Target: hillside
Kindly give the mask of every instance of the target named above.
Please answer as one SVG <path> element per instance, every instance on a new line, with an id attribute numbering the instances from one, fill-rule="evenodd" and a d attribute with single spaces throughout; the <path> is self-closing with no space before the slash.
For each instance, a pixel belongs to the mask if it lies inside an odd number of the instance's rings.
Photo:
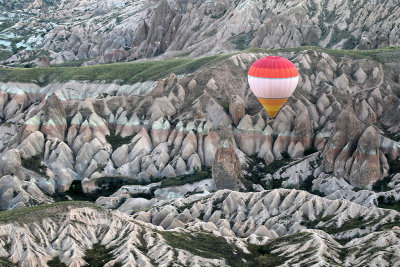
<path id="1" fill-rule="evenodd" d="M 50 205 L 0 212 L 0 242 L 1 250 L 0 265 L 5 266 L 82 266 L 138 266 L 193 265 L 218 266 L 284 266 L 296 264 L 311 266 L 316 264 L 327 266 L 367 266 L 383 264 L 393 266 L 399 261 L 398 248 L 400 231 L 398 225 L 399 213 L 382 209 L 370 209 L 344 201 L 330 201 L 301 191 L 291 190 L 276 190 L 259 193 L 239 193 L 225 190 L 201 199 L 194 197 L 165 204 L 146 212 L 138 212 L 132 217 L 117 211 L 109 211 L 84 202 L 62 202 Z M 265 209 L 263 216 L 251 218 L 260 209 Z M 186 205 L 190 202 L 195 202 L 191 208 Z"/>
<path id="2" fill-rule="evenodd" d="M 0 68 L 0 209 L 8 211 L 0 211 L 0 264 L 6 266 L 20 265 L 49 266 L 96 266 L 153 266 L 173 264 L 196 264 L 208 266 L 237 266 L 238 261 L 248 266 L 286 266 L 294 264 L 316 266 L 393 266 L 398 262 L 400 149 L 399 138 L 400 73 L 398 69 L 400 49 L 392 47 L 369 50 L 339 50 L 316 47 L 302 47 L 272 50 L 256 49 L 198 58 L 180 58 L 96 65 L 87 67 L 55 66 L 48 68 Z M 248 87 L 247 70 L 254 61 L 267 55 L 279 55 L 294 61 L 302 78 L 297 89 L 274 121 L 270 119 Z M 217 153 L 237 160 L 232 171 L 238 175 L 239 191 L 219 190 L 212 176 L 230 166 L 214 157 Z"/>
<path id="3" fill-rule="evenodd" d="M 399 28 L 400 8 L 396 1 L 358 1 L 342 0 L 333 2 L 325 0 L 289 1 L 234 0 L 200 1 L 187 0 L 183 1 L 171 0 L 156 1 L 128 0 L 85 1 L 69 0 L 64 1 L 24 0 L 11 1 L 1 0 L 0 4 L 5 7 L 0 12 L 0 60 L 6 65 L 36 65 L 44 57 L 48 58 L 52 64 L 77 61 L 73 64 L 87 64 L 108 63 L 154 57 L 173 58 L 177 56 L 194 57 L 212 55 L 246 49 L 252 47 L 268 49 L 289 48 L 311 45 L 329 48 L 360 49 L 372 49 L 389 46 L 398 46 L 400 42 Z"/>

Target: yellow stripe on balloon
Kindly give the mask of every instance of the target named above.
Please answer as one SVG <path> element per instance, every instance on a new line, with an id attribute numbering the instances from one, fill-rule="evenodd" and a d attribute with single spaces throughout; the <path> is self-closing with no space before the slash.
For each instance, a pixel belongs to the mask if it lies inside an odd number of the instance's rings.
<path id="1" fill-rule="evenodd" d="M 280 109 L 288 99 L 289 98 L 273 99 L 275 98 L 270 99 L 262 98 L 257 98 L 271 117 L 275 117 Z"/>

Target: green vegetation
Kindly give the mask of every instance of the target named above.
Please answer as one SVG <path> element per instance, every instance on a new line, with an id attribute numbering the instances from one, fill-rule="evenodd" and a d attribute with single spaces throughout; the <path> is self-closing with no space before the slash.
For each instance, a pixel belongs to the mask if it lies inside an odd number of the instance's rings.
<path id="1" fill-rule="evenodd" d="M 236 49 L 240 50 L 244 50 L 248 48 L 249 43 L 253 40 L 255 31 L 251 31 L 247 33 L 243 33 L 235 36 L 230 37 L 229 40 L 230 41 L 234 44 L 236 45 Z"/>
<path id="2" fill-rule="evenodd" d="M 248 166 L 247 172 L 250 174 L 245 175 L 245 176 L 242 181 L 245 184 L 246 188 L 250 188 L 251 190 L 252 185 L 250 184 L 259 184 L 263 186 L 266 184 L 261 181 L 264 177 L 265 179 L 266 172 L 264 159 L 260 158 L 259 158 L 257 154 L 256 154 L 249 156 Z"/>
<path id="3" fill-rule="evenodd" d="M 335 239 L 335 241 L 337 241 L 340 245 L 344 246 L 345 245 L 353 239 L 354 238 L 347 238 L 345 239 Z"/>
<path id="4" fill-rule="evenodd" d="M 114 151 L 119 147 L 125 144 L 129 144 L 132 141 L 133 137 L 133 136 L 122 137 L 119 135 L 115 135 L 115 131 L 111 129 L 110 134 L 111 135 L 106 135 L 105 137 L 107 141 L 112 147 L 113 151 Z"/>
<path id="5" fill-rule="evenodd" d="M 398 160 L 394 160 L 388 159 L 389 169 L 389 175 L 394 174 L 400 173 L 400 161 Z"/>
<path id="6" fill-rule="evenodd" d="M 66 201 L 62 202 L 59 202 L 51 204 L 46 204 L 30 207 L 25 207 L 12 210 L 0 211 L 0 222 L 4 223 L 8 222 L 12 222 L 14 223 L 19 222 L 23 223 L 30 222 L 43 219 L 47 217 L 52 217 L 57 216 L 57 214 L 61 212 L 66 210 L 71 207 L 75 208 L 86 207 L 90 207 L 98 210 L 102 210 L 101 208 L 89 202 L 83 201 Z"/>
<path id="7" fill-rule="evenodd" d="M 45 57 L 46 57 L 50 60 L 52 59 L 50 56 L 50 55 L 49 51 L 45 50 L 32 50 L 30 51 L 29 52 L 29 57 L 23 59 L 18 62 L 23 63 L 24 63 L 32 61 L 38 58 Z M 15 66 L 15 67 L 19 67 L 22 65 L 22 67 L 26 68 L 29 67 L 34 67 L 34 65 L 30 63 L 26 64 L 20 64 L 19 66 Z"/>
<path id="8" fill-rule="evenodd" d="M 286 257 L 279 256 L 273 253 L 272 252 L 272 248 L 271 246 L 267 244 L 268 245 L 256 246 L 250 246 L 250 251 L 257 255 L 254 260 L 251 264 L 251 266 L 278 266 L 283 264 L 287 259 Z"/>
<path id="9" fill-rule="evenodd" d="M 395 199 L 395 198 L 393 195 L 388 197 L 380 196 L 379 196 L 377 200 L 378 202 L 378 207 L 381 208 L 388 209 L 392 209 L 400 212 L 400 201 Z"/>
<path id="10" fill-rule="evenodd" d="M 400 228 L 400 217 L 396 217 L 398 218 L 394 219 L 394 222 L 386 224 L 382 226 L 380 226 L 375 230 L 377 231 L 390 230 L 395 226 L 399 226 Z"/>
<path id="11" fill-rule="evenodd" d="M 66 265 L 60 261 L 61 260 L 57 257 L 54 258 L 48 262 L 47 263 L 48 266 L 51 267 L 67 267 L 67 265 Z"/>
<path id="12" fill-rule="evenodd" d="M 214 29 L 209 32 L 204 35 L 208 37 L 214 36 L 217 32 L 217 31 L 218 30 Z"/>
<path id="13" fill-rule="evenodd" d="M 97 81 L 106 82 L 116 82 L 120 84 L 133 84 L 137 82 L 142 82 L 150 80 L 156 80 L 167 77 L 170 73 L 181 74 L 192 73 L 204 67 L 217 64 L 225 60 L 235 53 L 218 55 L 199 58 L 179 58 L 163 60 L 151 60 L 139 62 L 130 62 L 98 65 L 83 67 L 65 67 L 81 62 L 67 63 L 55 67 L 45 68 L 22 68 L 0 69 L 0 82 L 6 82 L 10 81 L 30 83 L 35 83 L 41 86 L 44 86 L 52 82 L 64 82 L 72 80 L 95 82 Z M 393 62 L 400 62 L 400 47 L 388 47 L 371 50 L 353 50 L 331 49 L 309 46 L 302 46 L 304 47 L 268 50 L 257 48 L 251 48 L 244 51 L 247 52 L 262 52 L 271 54 L 281 52 L 299 52 L 305 50 L 313 50 L 319 52 L 324 52 L 334 57 L 341 57 L 345 56 L 355 58 L 364 58 L 376 60 L 382 63 Z M 245 45 L 249 38 L 238 38 L 239 48 L 243 48 L 242 44 Z M 208 34 L 216 34 L 213 31 Z"/>
<path id="14" fill-rule="evenodd" d="M 344 42 L 343 47 L 345 49 L 354 49 L 356 46 L 358 42 L 354 36 L 353 35 L 349 35 L 351 36 Z"/>
<path id="15" fill-rule="evenodd" d="M 188 251 L 193 254 L 206 258 L 220 259 L 224 259 L 227 265 L 232 266 L 267 266 L 271 267 L 283 264 L 288 259 L 271 252 L 273 247 L 273 243 L 275 243 L 275 238 L 272 242 L 262 246 L 253 245 L 249 244 L 248 247 L 250 254 L 245 253 L 232 244 L 228 243 L 226 239 L 220 236 L 216 236 L 205 232 L 201 233 L 191 234 L 172 232 L 159 232 L 166 240 L 169 245 L 176 248 Z"/>
<path id="16" fill-rule="evenodd" d="M 198 24 L 198 25 L 192 28 L 192 31 L 196 32 L 200 30 L 201 26 L 201 24 Z"/>
<path id="17" fill-rule="evenodd" d="M 318 229 L 322 230 L 329 234 L 335 234 L 359 228 L 361 229 L 365 229 L 367 227 L 373 226 L 377 224 L 386 216 L 387 216 L 387 212 L 381 216 L 372 220 L 365 220 L 364 216 L 359 216 L 354 218 L 350 218 L 346 221 L 344 221 L 341 227 L 332 227 L 332 226 L 317 228 Z"/>
<path id="18" fill-rule="evenodd" d="M 85 256 L 83 259 L 87 264 L 84 266 L 97 267 L 102 267 L 108 262 L 114 259 L 112 252 L 113 249 L 110 248 L 108 249 L 104 246 L 100 244 L 95 244 L 92 249 L 86 250 L 85 252 Z M 114 267 L 118 267 L 123 266 L 119 263 L 114 263 L 113 265 Z"/>
<path id="19" fill-rule="evenodd" d="M 303 46 L 295 48 L 287 48 L 270 50 L 258 48 L 250 48 L 245 51 L 250 52 L 261 52 L 266 53 L 289 52 L 298 52 L 306 50 L 310 50 L 318 52 L 324 52 L 334 57 L 342 57 L 359 58 L 375 60 L 381 63 L 396 62 L 400 62 L 400 47 L 382 47 L 377 49 L 369 50 L 354 50 L 336 49 L 332 49 L 313 46 Z"/>
<path id="20" fill-rule="evenodd" d="M 304 156 L 307 156 L 315 153 L 319 151 L 318 150 L 312 146 L 313 147 L 308 148 L 304 150 Z"/>
<path id="21" fill-rule="evenodd" d="M 12 56 L 14 54 L 11 51 L 7 50 L 0 49 L 0 60 L 4 60 Z"/>
<path id="22" fill-rule="evenodd" d="M 290 163 L 290 158 L 286 158 L 284 156 L 282 160 L 276 160 L 271 163 L 267 165 L 266 166 L 266 173 L 273 174 L 281 168 Z M 287 153 L 286 151 L 284 155 L 286 156 Z"/>
<path id="23" fill-rule="evenodd" d="M 339 42 L 344 39 L 350 38 L 351 35 L 349 31 L 347 30 L 338 30 L 340 29 L 336 26 L 333 27 L 333 32 L 331 36 L 331 38 L 327 46 L 327 47 L 331 47 Z"/>
<path id="24" fill-rule="evenodd" d="M 63 201 L 67 200 L 67 195 L 76 201 L 84 201 L 95 202 L 99 197 L 103 196 L 108 197 L 125 185 L 146 185 L 153 183 L 161 182 L 160 188 L 185 185 L 184 184 L 197 182 L 211 177 L 211 173 L 209 169 L 203 171 L 197 171 L 193 174 L 184 175 L 173 178 L 151 177 L 150 181 L 138 180 L 131 177 L 114 176 L 112 177 L 102 177 L 95 180 L 95 185 L 98 189 L 91 193 L 84 193 L 82 186 L 81 181 L 77 180 L 73 181 L 69 189 L 65 193 L 61 193 L 53 197 L 58 201 Z M 150 199 L 154 198 L 154 192 L 158 187 L 154 187 L 150 192 L 146 193 L 135 194 L 135 197 Z"/>
<path id="25" fill-rule="evenodd" d="M 215 15 L 211 15 L 211 18 L 216 19 L 220 19 L 221 18 L 226 14 L 227 10 L 224 10 L 224 11 L 220 13 Z"/>
<path id="26" fill-rule="evenodd" d="M 42 164 L 42 158 L 38 155 L 37 155 L 30 158 L 21 160 L 22 164 L 22 166 L 39 174 L 42 176 L 47 177 L 46 171 L 47 173 L 47 168 L 46 166 Z"/>
<path id="27" fill-rule="evenodd" d="M 77 180 L 73 181 L 70 187 L 65 193 L 61 193 L 55 196 L 53 196 L 56 201 L 66 201 L 68 196 L 77 201 L 84 201 L 95 202 L 98 198 L 102 196 L 107 197 L 111 195 L 125 185 L 144 185 L 148 183 L 138 181 L 131 178 L 125 177 L 103 177 L 96 180 L 95 184 L 99 189 L 91 193 L 84 193 L 82 186 L 81 181 Z M 143 198 L 150 199 L 154 197 L 154 191 L 147 194 L 137 194 L 134 196 Z M 158 182 L 160 181 L 155 179 L 150 182 Z"/>
<path id="28" fill-rule="evenodd" d="M 390 190 L 390 188 L 388 188 L 388 185 L 391 181 L 392 177 L 391 176 L 387 176 L 382 179 L 375 182 L 372 186 L 372 190 L 376 192 L 384 192 Z"/>
<path id="29" fill-rule="evenodd" d="M 161 182 L 161 188 L 177 186 L 180 186 L 189 183 L 191 184 L 202 180 L 208 179 L 211 177 L 211 173 L 208 169 L 203 171 L 196 171 L 195 173 L 181 176 L 174 178 L 163 179 Z"/>
<path id="30" fill-rule="evenodd" d="M 388 175 L 389 176 L 384 177 L 384 178 L 377 181 L 373 184 L 372 189 L 373 190 L 376 192 L 383 192 L 391 190 L 392 189 L 388 187 L 388 185 L 391 181 L 394 174 L 400 173 L 400 161 L 388 159 L 389 170 Z M 393 205 L 393 203 L 391 201 L 389 205 Z"/>
<path id="31" fill-rule="evenodd" d="M 6 29 L 11 27 L 12 26 L 16 23 L 16 21 L 11 19 L 7 19 L 9 20 L 1 21 L 2 23 L 0 25 L 0 32 L 1 32 Z"/>
<path id="32" fill-rule="evenodd" d="M 315 195 L 322 196 L 324 195 L 319 191 L 313 190 L 312 187 L 313 183 L 312 183 L 315 178 L 314 176 L 310 175 L 300 184 L 299 190 L 303 190 L 311 193 Z"/>
<path id="33" fill-rule="evenodd" d="M 28 69 L 22 68 L 0 69 L 0 82 L 16 81 L 30 83 L 35 83 L 41 86 L 44 86 L 52 82 L 65 82 L 70 80 L 87 81 L 93 82 L 97 81 L 108 82 L 117 82 L 120 84 L 132 84 L 149 80 L 156 80 L 167 77 L 170 73 L 181 74 L 192 73 L 203 67 L 216 64 L 230 57 L 233 54 L 226 54 L 222 55 L 217 55 L 200 58 L 181 58 L 162 60 L 158 60 L 138 62 L 107 64 L 83 67 L 61 67 L 39 68 L 32 68 Z"/>
<path id="34" fill-rule="evenodd" d="M 83 63 L 87 62 L 91 60 L 90 58 L 86 58 L 88 59 L 74 60 L 62 63 L 51 65 L 51 67 L 79 67 L 83 65 Z"/>
<path id="35" fill-rule="evenodd" d="M 17 265 L 11 262 L 5 257 L 0 257 L 0 266 L 5 267 L 16 267 Z"/>

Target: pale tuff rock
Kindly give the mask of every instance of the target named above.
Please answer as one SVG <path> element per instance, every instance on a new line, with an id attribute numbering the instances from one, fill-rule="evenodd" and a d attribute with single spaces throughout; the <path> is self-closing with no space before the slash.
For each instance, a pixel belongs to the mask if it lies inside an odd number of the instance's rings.
<path id="1" fill-rule="evenodd" d="M 22 142 L 18 148 L 19 148 L 21 155 L 22 158 L 29 158 L 31 157 L 42 153 L 44 149 L 44 136 L 42 132 L 36 131 L 30 135 Z"/>
<path id="2" fill-rule="evenodd" d="M 173 177 L 190 174 L 213 164 L 216 158 L 229 158 L 229 162 L 217 164 L 226 176 L 236 169 L 235 175 L 240 168 L 246 176 L 253 161 L 248 156 L 258 156 L 266 161 L 258 165 L 261 175 L 265 175 L 264 166 L 282 158 L 281 152 L 288 152 L 291 161 L 261 180 L 266 187 L 282 179 L 282 187 L 303 187 L 326 196 L 322 199 L 303 191 L 287 190 L 264 191 L 262 186 L 248 185 L 260 195 L 230 192 L 231 196 L 222 197 L 220 191 L 216 192 L 214 178 L 161 189 L 160 184 L 144 186 L 123 186 L 111 196 L 98 198 L 97 204 L 112 209 L 118 209 L 147 223 L 152 222 L 157 212 L 172 204 L 157 216 L 158 229 L 208 230 L 215 234 L 261 244 L 275 237 L 307 232 L 313 235 L 304 242 L 307 246 L 330 239 L 354 238 L 358 234 L 362 236 L 373 233 L 377 228 L 396 221 L 397 215 L 388 210 L 376 209 L 379 197 L 399 199 L 397 179 L 389 166 L 392 160 L 397 160 L 400 146 L 383 129 L 396 133 L 398 100 L 393 93 L 396 87 L 391 77 L 385 74 L 382 86 L 375 88 L 383 72 L 375 61 L 354 59 L 338 60 L 319 52 L 310 51 L 291 54 L 280 54 L 298 63 L 307 62 L 311 67 L 300 71 L 309 78 L 312 90 L 308 93 L 297 91 L 284 106 L 275 121 L 268 121 L 265 112 L 248 88 L 245 70 L 262 54 L 240 54 L 218 65 L 181 76 L 172 75 L 164 81 L 164 92 L 150 93 L 150 86 L 140 94 L 130 95 L 130 87 L 106 87 L 119 92 L 84 101 L 76 100 L 84 95 L 97 97 L 102 91 L 94 86 L 82 87 L 82 96 L 73 95 L 82 84 L 56 85 L 65 88 L 62 93 L 57 95 L 65 109 L 69 126 L 65 140 L 41 137 L 39 125 L 44 121 L 40 109 L 45 103 L 42 99 L 54 89 L 53 85 L 43 88 L 25 85 L 13 86 L 22 90 L 29 96 L 29 106 L 6 123 L 0 125 L 1 154 L 0 167 L 6 178 L 0 190 L 5 209 L 46 203 L 52 200 L 43 193 L 66 192 L 74 180 L 81 180 L 84 192 L 92 192 L 99 188 L 96 182 L 103 177 L 132 177 L 132 181 L 151 183 L 150 177 Z M 356 92 L 355 97 L 329 84 L 344 73 L 353 88 L 361 86 L 354 75 L 360 65 L 367 74 L 363 86 L 372 89 Z M 22 152 L 43 157 L 42 164 L 47 165 L 48 179 L 20 166 Z M 231 113 L 226 110 L 231 95 L 239 95 L 247 109 L 235 127 Z M 393 177 L 387 191 L 377 193 L 367 190 L 356 191 L 354 186 L 370 186 L 377 179 L 389 175 Z M 163 99 L 175 108 L 176 113 L 170 117 L 149 112 L 156 99 Z M 233 124 L 234 138 L 224 157 L 218 147 L 224 127 Z M 116 150 L 104 140 L 110 129 L 116 129 L 116 134 L 122 137 L 130 136 Z M 0 84 L 7 93 L 5 105 L 12 100 L 11 85 Z M 290 250 L 299 248 L 298 242 L 292 241 L 281 246 Z M 361 217 L 361 224 L 345 230 L 347 221 L 357 221 Z M 313 146 L 320 152 L 303 157 L 304 152 Z M 372 71 L 377 66 L 380 71 L 377 80 L 373 82 Z M 156 196 L 151 200 L 137 199 L 144 194 Z M 293 264 L 306 264 L 293 254 Z M 23 135 L 16 137 L 21 125 L 25 125 Z M 196 79 L 196 86 L 189 90 L 187 85 Z M 328 229 L 335 229 L 336 234 L 327 235 Z M 82 256 L 85 248 L 74 249 Z M 175 253 L 171 252 L 167 258 L 172 260 Z M 68 256 L 62 256 L 66 262 L 72 259 Z M 320 230 L 309 231 L 310 225 Z M 183 104 L 179 98 L 183 98 L 182 89 L 185 91 Z M 376 126 L 367 128 L 373 121 Z M 344 109 L 349 98 L 351 103 Z M 245 188 L 235 184 L 240 190 Z M 217 90 L 213 96 L 212 88 Z M 145 256 L 140 256 L 144 263 Z"/>
<path id="3" fill-rule="evenodd" d="M 343 238 L 358 232 L 366 234 L 373 232 L 377 225 L 383 225 L 392 221 L 398 216 L 397 212 L 374 208 L 372 209 L 355 204 L 345 200 L 329 200 L 312 195 L 304 191 L 278 189 L 276 190 L 253 193 L 243 193 L 227 190 L 220 191 L 205 197 L 193 196 L 186 199 L 177 199 L 158 204 L 148 211 L 138 213 L 133 216 L 137 218 L 148 218 L 153 224 L 160 225 L 165 229 L 170 228 L 174 218 L 182 221 L 187 229 L 195 228 L 199 223 L 203 225 L 212 223 L 216 229 L 222 233 L 227 229 L 233 236 L 242 237 L 248 237 L 255 233 L 269 237 L 287 235 L 290 228 L 290 234 L 306 229 L 306 221 L 313 222 L 318 222 L 317 228 L 324 229 L 338 229 L 337 233 L 332 236 Z M 346 220 L 363 215 L 363 222 L 360 226 L 373 221 L 375 216 L 383 216 L 381 221 L 376 221 L 365 229 L 355 226 L 349 229 L 341 229 Z M 268 231 L 260 231 L 261 226 L 266 227 Z M 326 221 L 316 221 L 318 218 L 326 218 Z M 185 203 L 193 203 L 186 208 Z M 184 207 L 184 211 L 178 207 Z M 297 226 L 292 225 L 296 222 Z M 168 218 L 168 222 L 164 218 Z"/>
<path id="4" fill-rule="evenodd" d="M 113 153 L 112 155 L 112 159 L 114 163 L 117 168 L 122 166 L 122 165 L 126 163 L 127 157 L 128 157 L 129 149 L 128 145 L 124 144 L 116 149 Z"/>
<path id="5" fill-rule="evenodd" d="M 1 173 L 2 175 L 13 174 L 17 173 L 18 170 L 21 165 L 21 155 L 19 150 L 17 149 L 13 149 L 3 152 L 0 156 L 0 167 Z"/>
<path id="6" fill-rule="evenodd" d="M 395 112 L 382 107 L 397 105 L 396 98 L 390 96 L 393 85 L 390 76 L 382 76 L 384 84 L 381 89 L 373 88 L 357 93 L 356 100 L 352 100 L 352 108 L 357 119 L 352 123 L 347 122 L 337 125 L 348 95 L 340 89 L 330 85 L 340 75 L 345 74 L 350 85 L 358 86 L 355 74 L 362 66 L 363 73 L 372 73 L 375 67 L 380 71 L 376 82 L 370 74 L 365 79 L 364 86 L 376 86 L 383 72 L 381 66 L 373 60 L 332 57 L 325 53 L 311 50 L 294 54 L 281 54 L 302 66 L 303 84 L 308 76 L 313 88 L 310 94 L 299 91 L 286 103 L 273 122 L 266 120 L 266 113 L 248 88 L 245 71 L 253 61 L 267 54 L 242 53 L 234 56 L 217 66 L 182 76 L 171 75 L 159 83 L 165 91 L 150 93 L 158 82 L 149 82 L 132 85 L 96 84 L 77 82 L 51 84 L 43 88 L 33 85 L 9 83 L 0 85 L 4 93 L 4 106 L 8 105 L 12 94 L 27 95 L 29 107 L 10 121 L 11 126 L 1 125 L 0 138 L 5 141 L 0 145 L 0 151 L 17 147 L 21 154 L 28 150 L 31 155 L 43 156 L 43 162 L 48 168 L 48 174 L 56 187 L 64 191 L 73 179 L 96 179 L 105 176 L 132 176 L 146 182 L 151 175 L 174 177 L 191 173 L 201 167 L 213 165 L 220 134 L 214 130 L 232 124 L 234 119 L 224 105 L 240 98 L 248 109 L 233 128 L 235 152 L 244 171 L 249 167 L 247 156 L 258 155 L 267 164 L 282 159 L 282 153 L 287 152 L 292 159 L 300 158 L 312 147 L 325 152 L 322 157 L 324 167 L 329 160 L 330 169 L 338 179 L 349 179 L 359 138 L 347 138 L 336 152 L 328 153 L 330 143 L 334 141 L 340 131 L 348 126 L 363 129 L 371 123 L 382 122 L 389 131 L 396 132 Z M 61 102 L 64 107 L 69 126 L 64 142 L 57 138 L 43 139 L 43 148 L 38 134 L 45 120 L 43 108 L 50 105 L 55 111 L 46 113 L 50 116 L 62 113 Z M 380 170 L 376 172 L 375 167 L 367 167 L 383 176 L 390 171 L 388 161 L 396 159 L 400 149 L 396 142 L 384 136 L 385 132 L 378 132 Z M 150 108 L 159 109 L 157 99 L 171 103 L 176 112 L 172 117 L 167 115 L 155 118 Z M 122 137 L 132 136 L 132 140 L 127 139 L 125 144 L 113 150 L 104 137 L 110 133 L 109 128 Z M 19 131 L 17 126 L 23 124 L 23 133 L 13 140 L 13 136 Z M 26 171 L 13 167 L 20 177 L 26 177 Z M 94 151 L 90 152 L 85 142 L 91 144 L 96 138 Z M 183 97 L 183 89 L 186 103 L 181 103 L 177 96 Z M 317 166 L 310 166 L 304 173 L 315 170 Z M 52 121 L 62 121 L 58 115 Z M 90 99 L 80 101 L 85 95 Z M 103 91 L 111 94 L 102 96 Z M 348 134 L 344 130 L 340 135 Z M 65 168 L 67 173 L 59 171 Z M 189 85 L 196 86 L 189 90 Z"/>
<path id="7" fill-rule="evenodd" d="M 10 209 L 27 206 L 35 205 L 39 203 L 49 203 L 53 201 L 47 196 L 37 187 L 35 183 L 28 181 L 21 181 L 15 176 L 7 175 L 0 178 L 0 207 L 2 210 L 6 209 Z"/>
<path id="8" fill-rule="evenodd" d="M 186 170 L 187 167 L 185 161 L 180 157 L 178 157 L 174 165 L 175 165 L 175 171 L 176 175 L 181 176 L 181 175 L 185 175 L 187 173 Z"/>
<path id="9" fill-rule="evenodd" d="M 276 2 L 268 3 L 261 2 L 231 1 L 218 2 L 211 6 L 208 2 L 189 2 L 183 10 L 180 1 L 154 2 L 138 1 L 131 5 L 124 1 L 117 2 L 111 1 L 97 6 L 94 2 L 88 1 L 78 4 L 74 1 L 67 3 L 53 3 L 47 6 L 41 0 L 26 4 L 13 11 L 22 18 L 19 27 L 13 30 L 24 35 L 28 48 L 8 58 L 7 63 L 16 63 L 30 57 L 29 47 L 48 49 L 52 59 L 51 63 L 61 63 L 72 60 L 91 59 L 84 64 L 108 63 L 153 56 L 172 57 L 186 55 L 195 56 L 215 54 L 250 47 L 258 47 L 267 49 L 297 47 L 303 45 L 318 45 L 326 47 L 341 48 L 351 46 L 360 49 L 371 49 L 379 47 L 397 46 L 400 41 L 398 32 L 399 24 L 397 20 L 400 12 L 392 2 L 372 3 L 365 1 L 354 3 L 342 2 L 326 5 L 319 1 L 293 1 L 289 4 Z M 45 36 L 36 36 L 37 28 L 46 28 Z M 44 17 L 44 21 L 36 22 L 30 18 L 39 14 Z M 246 69 L 242 61 L 236 59 L 234 65 Z M 36 58 L 30 63 L 39 64 L 41 58 Z M 302 66 L 307 66 L 311 62 L 304 59 Z M 51 24 L 52 20 L 58 20 L 58 25 Z M 329 58 L 325 59 L 332 68 Z M 347 29 L 346 35 L 341 31 Z"/>
<path id="10" fill-rule="evenodd" d="M 169 163 L 162 171 L 160 175 L 160 177 L 172 178 L 177 176 L 176 175 L 176 174 L 174 169 Z"/>
<path id="11" fill-rule="evenodd" d="M 155 189 L 154 194 L 156 199 L 167 200 L 169 199 L 182 198 L 186 197 L 188 193 L 196 193 L 195 196 L 199 198 L 209 195 L 211 191 L 215 191 L 215 183 L 213 179 L 206 179 L 201 181 L 190 184 L 186 184 L 181 186 Z M 168 224 L 167 228 L 170 226 Z"/>
<path id="12" fill-rule="evenodd" d="M 182 149 L 181 147 L 182 155 L 182 159 L 186 160 L 187 159 L 194 153 L 196 152 L 197 148 L 197 139 L 195 134 L 191 131 L 186 135 L 186 136 L 182 143 Z"/>
<path id="13" fill-rule="evenodd" d="M 132 141 L 130 142 L 134 144 L 134 145 L 129 154 L 128 158 L 129 160 L 133 160 L 138 156 L 142 154 L 143 155 L 149 154 L 153 148 L 153 147 L 150 136 L 149 136 L 147 131 L 145 128 L 141 128 L 143 129 L 134 137 Z"/>
<path id="14" fill-rule="evenodd" d="M 263 133 L 264 137 L 262 142 L 260 144 L 260 149 L 258 155 L 258 157 L 263 158 L 265 158 L 266 163 L 270 163 L 271 158 L 270 158 L 272 155 L 272 162 L 274 159 L 272 152 L 271 154 L 272 149 L 273 139 L 273 132 L 272 128 L 268 125 L 264 130 Z M 268 161 L 267 159 L 268 156 Z"/>
<path id="15" fill-rule="evenodd" d="M 106 264 L 111 266 L 117 263 L 133 266 L 152 266 L 151 261 L 159 264 L 171 263 L 175 260 L 179 262 L 192 262 L 199 265 L 216 266 L 224 265 L 224 261 L 220 259 L 207 259 L 176 248 L 171 247 L 161 233 L 117 211 L 111 213 L 94 206 L 86 207 L 82 203 L 50 208 L 43 213 L 43 221 L 33 213 L 30 219 L 26 217 L 21 218 L 27 227 L 17 226 L 10 223 L 3 223 L 0 227 L 0 237 L 2 241 L 2 253 L 9 261 L 22 266 L 47 266 L 46 262 L 57 257 L 66 265 L 77 266 L 82 266 L 86 264 L 83 259 L 86 250 L 91 249 L 94 244 L 101 244 L 105 246 L 113 246 L 118 248 L 113 253 L 114 258 Z M 14 247 L 13 251 L 4 248 L 8 243 L 9 247 Z M 138 248 L 146 246 L 146 253 Z M 179 255 L 177 259 L 172 258 L 175 252 Z M 46 250 L 41 244 L 49 244 Z M 22 241 L 27 246 L 22 245 Z M 165 252 L 160 255 L 160 251 Z M 33 228 L 37 229 L 31 232 Z"/>
<path id="16" fill-rule="evenodd" d="M 358 83 L 364 83 L 367 77 L 366 73 L 365 73 L 361 67 L 355 72 L 354 76 Z"/>
<path id="17" fill-rule="evenodd" d="M 170 125 L 168 121 L 169 120 L 165 120 L 165 123 L 161 117 L 160 119 L 154 122 L 153 121 L 152 127 L 151 136 L 153 144 L 156 147 L 158 144 L 166 142 L 168 138 L 169 134 Z"/>

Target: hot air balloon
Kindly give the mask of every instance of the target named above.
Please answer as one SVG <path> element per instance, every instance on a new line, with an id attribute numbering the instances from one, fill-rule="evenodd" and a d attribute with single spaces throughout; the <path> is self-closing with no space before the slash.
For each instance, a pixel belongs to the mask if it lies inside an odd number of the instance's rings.
<path id="1" fill-rule="evenodd" d="M 275 118 L 278 112 L 287 100 L 293 93 L 298 83 L 299 75 L 297 68 L 292 62 L 287 59 L 277 56 L 268 56 L 263 58 L 262 58 L 253 63 L 248 72 L 248 80 L 251 90 L 272 118 Z"/>

